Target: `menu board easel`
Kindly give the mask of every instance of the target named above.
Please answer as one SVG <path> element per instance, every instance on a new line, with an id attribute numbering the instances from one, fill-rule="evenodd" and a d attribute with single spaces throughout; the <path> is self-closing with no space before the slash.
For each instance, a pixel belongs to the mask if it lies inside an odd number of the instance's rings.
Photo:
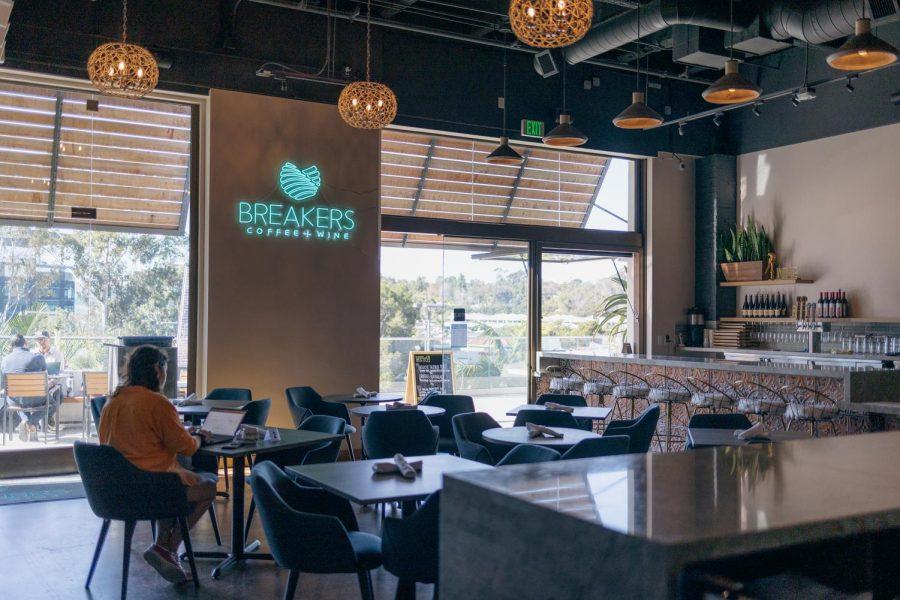
<path id="1" fill-rule="evenodd" d="M 453 394 L 453 384 L 452 353 L 437 351 L 424 351 L 422 352 L 410 352 L 407 373 L 407 383 L 405 401 L 410 404 L 416 404 L 431 393 Z"/>

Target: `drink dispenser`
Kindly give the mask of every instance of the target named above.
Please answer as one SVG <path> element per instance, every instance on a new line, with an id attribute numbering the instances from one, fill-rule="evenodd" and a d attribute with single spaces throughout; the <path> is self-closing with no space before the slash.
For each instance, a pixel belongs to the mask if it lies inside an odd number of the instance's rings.
<path id="1" fill-rule="evenodd" d="M 687 310 L 688 333 L 686 345 L 692 347 L 702 347 L 704 344 L 704 339 L 705 319 L 703 311 L 697 307 L 693 307 Z"/>

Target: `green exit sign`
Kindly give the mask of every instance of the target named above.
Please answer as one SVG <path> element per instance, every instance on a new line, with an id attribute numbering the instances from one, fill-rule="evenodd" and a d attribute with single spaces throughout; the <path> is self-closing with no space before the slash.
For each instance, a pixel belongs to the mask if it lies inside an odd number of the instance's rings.
<path id="1" fill-rule="evenodd" d="M 543 121 L 527 119 L 521 119 L 521 135 L 525 137 L 544 138 L 544 125 Z"/>

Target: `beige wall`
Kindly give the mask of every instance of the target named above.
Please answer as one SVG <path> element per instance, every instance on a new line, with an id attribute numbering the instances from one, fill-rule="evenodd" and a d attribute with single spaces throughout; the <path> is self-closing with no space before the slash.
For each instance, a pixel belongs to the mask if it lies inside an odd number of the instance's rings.
<path id="1" fill-rule="evenodd" d="M 212 90 L 210 104 L 210 161 L 209 180 L 207 388 L 230 386 L 251 388 L 255 398 L 271 397 L 273 404 L 269 424 L 288 425 L 290 421 L 283 389 L 290 386 L 311 385 L 322 393 L 350 392 L 358 386 L 377 388 L 379 340 L 379 250 L 378 237 L 379 133 L 351 129 L 341 121 L 335 106 L 232 92 Z M 334 242 L 248 237 L 236 221 L 236 203 L 241 200 L 291 203 L 278 189 L 278 171 L 286 160 L 301 166 L 318 165 L 323 182 L 317 197 L 305 202 L 356 210 L 357 227 L 351 240 Z"/>
<path id="2" fill-rule="evenodd" d="M 677 342 L 676 325 L 686 323 L 686 310 L 694 304 L 694 160 L 683 158 L 686 169 L 680 170 L 678 161 L 673 158 L 648 159 L 646 236 L 647 256 L 647 311 L 645 327 L 647 338 L 645 347 L 658 354 L 674 354 L 673 344 Z M 660 342 L 668 334 L 673 343 Z"/>
<path id="3" fill-rule="evenodd" d="M 798 267 L 803 278 L 815 279 L 815 284 L 798 286 L 796 292 L 817 299 L 819 290 L 847 290 L 854 316 L 900 319 L 900 143 L 900 124 L 887 126 L 739 156 L 738 164 L 739 198 L 741 216 L 752 215 L 774 233 L 776 250 L 782 263 Z"/>

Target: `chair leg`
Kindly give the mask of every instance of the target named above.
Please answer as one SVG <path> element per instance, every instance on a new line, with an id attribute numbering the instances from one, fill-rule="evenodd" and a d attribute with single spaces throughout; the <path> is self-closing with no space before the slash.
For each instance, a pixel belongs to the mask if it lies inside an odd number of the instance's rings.
<path id="1" fill-rule="evenodd" d="M 127 596 L 127 589 L 132 539 L 136 523 L 133 521 L 125 522 L 124 542 L 123 555 L 123 564 L 121 590 L 121 599 L 125 600 Z"/>
<path id="2" fill-rule="evenodd" d="M 362 600 L 374 600 L 374 595 L 370 571 L 366 570 L 360 570 L 358 573 L 359 582 Z"/>
<path id="3" fill-rule="evenodd" d="M 298 570 L 291 570 L 289 574 L 288 581 L 284 593 L 283 600 L 293 600 L 295 595 L 299 577 L 300 571 Z"/>
<path id="4" fill-rule="evenodd" d="M 178 522 L 189 563 L 194 586 L 195 588 L 199 587 L 199 579 L 196 566 L 195 559 L 192 547 L 188 525 L 185 517 L 179 517 Z"/>
<path id="5" fill-rule="evenodd" d="M 248 515 L 245 526 L 244 536 L 245 540 L 249 538 L 249 533 L 255 511 L 255 498 L 251 498 L 250 509 L 249 507 Z"/>
<path id="6" fill-rule="evenodd" d="M 89 588 L 91 582 L 107 535 L 110 524 L 110 520 L 103 520 L 97 543 L 92 560 L 85 586 L 86 589 Z"/>
<path id="7" fill-rule="evenodd" d="M 209 507 L 208 512 L 215 537 L 217 546 L 221 546 L 222 544 L 217 519 L 213 503 L 211 503 Z"/>
<path id="8" fill-rule="evenodd" d="M 155 542 L 157 538 L 157 521 L 155 520 L 151 520 L 150 522 L 152 537 L 153 541 Z"/>
<path id="9" fill-rule="evenodd" d="M 350 434 L 346 434 L 345 437 L 346 442 L 348 447 L 349 454 L 352 462 L 356 460 L 355 455 L 354 449 L 353 448 L 351 439 Z"/>

